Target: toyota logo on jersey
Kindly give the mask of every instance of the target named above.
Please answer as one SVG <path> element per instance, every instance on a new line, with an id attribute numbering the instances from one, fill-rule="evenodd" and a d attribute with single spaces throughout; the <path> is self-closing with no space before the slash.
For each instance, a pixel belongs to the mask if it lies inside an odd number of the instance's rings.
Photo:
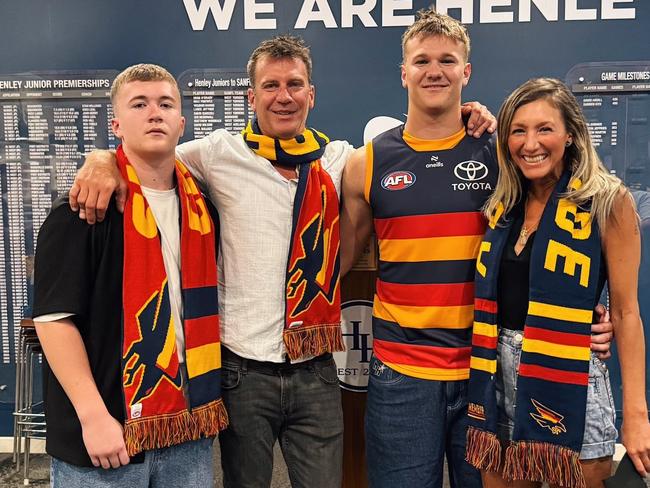
<path id="1" fill-rule="evenodd" d="M 414 174 L 408 171 L 395 171 L 388 174 L 382 178 L 381 183 L 382 188 L 390 191 L 401 190 L 405 189 L 411 186 L 415 183 L 416 177 Z"/>
<path id="2" fill-rule="evenodd" d="M 481 180 L 487 176 L 488 172 L 487 166 L 483 163 L 478 161 L 469 160 L 457 164 L 454 170 L 454 175 L 461 180 L 471 182 Z"/>

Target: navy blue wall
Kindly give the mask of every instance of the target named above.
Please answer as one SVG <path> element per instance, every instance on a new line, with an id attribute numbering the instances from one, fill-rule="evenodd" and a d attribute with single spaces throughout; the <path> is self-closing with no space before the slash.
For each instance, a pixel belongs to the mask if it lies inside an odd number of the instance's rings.
<path id="1" fill-rule="evenodd" d="M 400 84 L 399 65 L 401 58 L 400 38 L 404 26 L 389 26 L 391 19 L 381 11 L 391 5 L 405 8 L 394 12 L 401 19 L 430 4 L 430 0 L 320 0 L 208 0 L 115 0 L 111 1 L 65 0 L 6 0 L 0 3 L 0 75 L 32 71 L 94 69 L 120 69 L 138 62 L 151 62 L 163 65 L 176 75 L 190 68 L 243 68 L 250 52 L 259 41 L 278 33 L 292 32 L 303 36 L 312 47 L 316 93 L 316 108 L 310 117 L 310 125 L 320 128 L 334 138 L 345 138 L 357 145 L 362 142 L 363 128 L 369 119 L 382 114 L 404 120 L 406 95 Z M 448 12 L 459 19 L 464 14 L 473 43 L 471 59 L 474 73 L 463 98 L 480 100 L 496 112 L 504 96 L 526 79 L 542 75 L 564 78 L 573 66 L 584 62 L 647 61 L 650 56 L 650 2 L 646 0 L 538 0 L 520 2 L 533 4 L 531 21 L 520 22 L 519 0 L 437 0 L 438 7 L 464 5 L 462 9 L 453 9 Z M 193 30 L 188 12 L 209 4 L 216 6 L 235 4 L 229 25 L 218 29 L 211 14 L 201 28 Z M 378 27 L 367 27 L 357 18 L 351 28 L 342 28 L 342 5 L 376 4 L 369 14 Z M 304 4 L 322 13 L 331 10 L 336 27 L 327 28 L 323 22 L 313 20 L 304 28 L 295 28 L 296 22 Z M 275 29 L 245 28 L 245 5 L 272 8 L 272 13 L 258 14 L 257 19 L 275 20 Z M 0 392 L 0 434 L 6 434 L 7 416 L 4 412 L 13 398 L 12 385 Z M 496 2 L 507 6 L 493 8 L 492 16 L 513 11 L 513 21 L 488 23 L 490 14 L 481 16 L 481 9 Z M 14 368 L 0 364 L 0 384 L 10 383 Z M 558 21 L 548 21 L 540 11 L 548 12 L 558 5 Z M 595 20 L 567 20 L 581 15 L 595 16 Z M 611 16 L 633 17 L 612 21 Z"/>

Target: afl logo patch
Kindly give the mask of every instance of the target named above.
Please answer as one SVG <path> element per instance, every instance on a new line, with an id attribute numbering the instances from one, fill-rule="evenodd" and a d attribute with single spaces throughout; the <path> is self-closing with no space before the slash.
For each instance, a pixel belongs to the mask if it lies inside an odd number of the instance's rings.
<path id="1" fill-rule="evenodd" d="M 408 171 L 394 171 L 384 176 L 381 181 L 381 185 L 383 189 L 392 191 L 401 190 L 405 189 L 411 186 L 415 183 L 416 177 L 414 174 Z"/>
<path id="2" fill-rule="evenodd" d="M 481 180 L 488 175 L 488 168 L 484 163 L 472 160 L 464 161 L 456 165 L 454 172 L 455 176 L 461 180 L 471 182 Z"/>

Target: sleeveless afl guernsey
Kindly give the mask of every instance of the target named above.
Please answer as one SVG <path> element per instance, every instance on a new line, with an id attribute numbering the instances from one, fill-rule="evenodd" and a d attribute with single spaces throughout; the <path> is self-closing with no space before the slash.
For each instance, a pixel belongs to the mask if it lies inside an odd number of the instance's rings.
<path id="1" fill-rule="evenodd" d="M 409 135 L 399 126 L 380 135 L 367 145 L 365 196 L 373 211 L 374 226 L 379 246 L 379 268 L 373 310 L 373 349 L 376 356 L 391 368 L 405 375 L 426 379 L 444 381 L 468 379 L 473 317 L 475 262 L 486 225 L 480 210 L 496 185 L 497 173 L 495 138 L 486 133 L 481 139 L 465 136 L 465 129 L 448 138 L 440 140 L 421 140 Z"/>

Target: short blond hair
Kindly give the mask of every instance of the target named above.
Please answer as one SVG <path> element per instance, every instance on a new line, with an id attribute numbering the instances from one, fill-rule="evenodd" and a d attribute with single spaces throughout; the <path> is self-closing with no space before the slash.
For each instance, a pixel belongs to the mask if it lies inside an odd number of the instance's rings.
<path id="1" fill-rule="evenodd" d="M 251 54 L 247 64 L 247 71 L 249 76 L 251 88 L 255 86 L 255 72 L 258 61 L 263 57 L 267 56 L 273 59 L 277 59 L 288 58 L 301 60 L 305 65 L 309 83 L 311 83 L 312 73 L 312 60 L 309 46 L 306 45 L 303 39 L 297 36 L 287 35 L 281 35 L 262 41 Z"/>
<path id="2" fill-rule="evenodd" d="M 180 100 L 180 91 L 176 79 L 163 67 L 153 64 L 147 64 L 141 63 L 129 67 L 122 71 L 113 81 L 110 94 L 111 102 L 115 105 L 115 100 L 119 91 L 125 84 L 136 81 L 140 81 L 144 82 L 151 81 L 167 81 L 177 90 Z"/>
<path id="3" fill-rule="evenodd" d="M 466 63 L 469 59 L 470 51 L 470 39 L 466 28 L 457 20 L 447 15 L 438 13 L 433 6 L 427 9 L 422 9 L 417 12 L 415 22 L 405 30 L 402 36 L 402 55 L 404 61 L 407 42 L 417 37 L 442 36 L 458 42 L 463 46 Z"/>

